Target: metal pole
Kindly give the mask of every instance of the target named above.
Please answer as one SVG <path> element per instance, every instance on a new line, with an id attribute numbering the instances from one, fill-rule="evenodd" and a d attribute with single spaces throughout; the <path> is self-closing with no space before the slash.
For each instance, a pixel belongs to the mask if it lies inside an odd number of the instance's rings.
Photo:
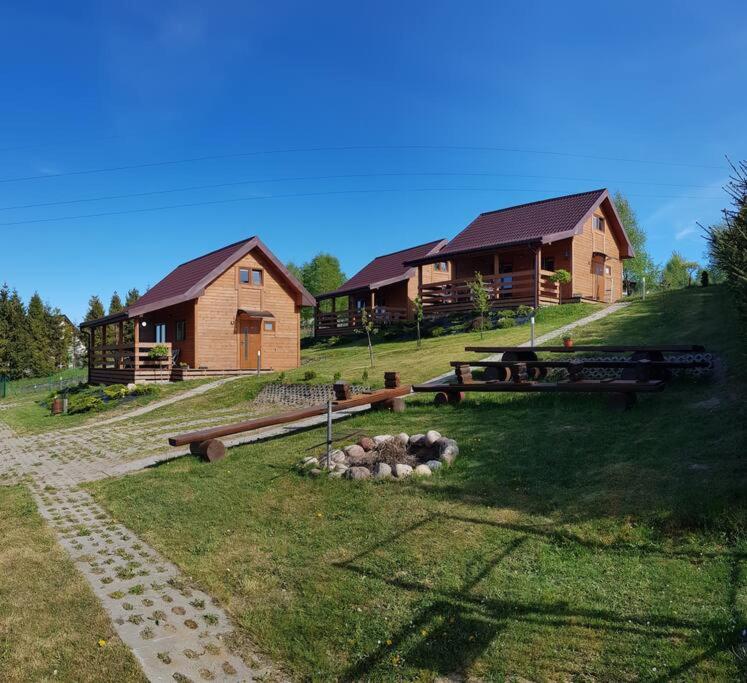
<path id="1" fill-rule="evenodd" d="M 535 346 L 535 318 L 533 314 L 530 318 L 530 331 L 531 337 L 530 346 L 533 347 Z"/>
<path id="2" fill-rule="evenodd" d="M 257 353 L 257 373 L 256 371 L 257 376 L 260 376 L 261 364 L 261 350 L 258 350 Z"/>
<path id="3" fill-rule="evenodd" d="M 332 400 L 330 399 L 327 404 L 327 425 L 326 464 L 328 468 L 330 464 L 332 443 L 333 438 L 332 421 Z"/>
<path id="4" fill-rule="evenodd" d="M 642 300 L 645 300 L 646 290 L 646 279 L 644 276 L 642 279 Z"/>

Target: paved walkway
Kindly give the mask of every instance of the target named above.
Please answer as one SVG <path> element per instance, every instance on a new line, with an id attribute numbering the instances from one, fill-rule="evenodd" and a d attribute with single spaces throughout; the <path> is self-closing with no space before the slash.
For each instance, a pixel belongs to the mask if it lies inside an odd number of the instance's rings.
<path id="1" fill-rule="evenodd" d="M 256 655 L 247 663 L 230 651 L 227 642 L 232 627 L 226 614 L 210 596 L 191 587 L 178 569 L 112 517 L 77 486 L 84 482 L 140 470 L 155 463 L 183 455 L 188 450 L 168 448 L 168 435 L 252 417 L 245 408 L 218 409 L 204 413 L 199 419 L 157 418 L 132 423 L 125 421 L 210 390 L 236 378 L 224 378 L 105 421 L 49 433 L 20 438 L 0 421 L 0 484 L 29 483 L 40 510 L 110 616 L 121 639 L 131 648 L 151 681 L 175 681 L 219 680 L 224 681 L 279 680 L 281 675 Z M 324 423 L 327 416 L 317 416 L 289 424 L 271 427 L 225 440 L 227 446 L 278 437 Z M 603 318 L 628 304 L 616 304 L 537 338 L 539 345 L 569 330 Z M 335 421 L 368 408 L 363 406 L 333 414 Z M 439 381 L 454 375 L 450 372 L 430 381 Z"/>

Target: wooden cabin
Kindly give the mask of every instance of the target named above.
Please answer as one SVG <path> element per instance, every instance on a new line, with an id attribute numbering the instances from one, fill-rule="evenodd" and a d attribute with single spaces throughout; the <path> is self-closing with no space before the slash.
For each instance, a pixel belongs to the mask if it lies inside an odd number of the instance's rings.
<path id="1" fill-rule="evenodd" d="M 337 289 L 317 296 L 317 306 L 315 318 L 315 336 L 340 336 L 354 333 L 361 328 L 363 310 L 378 326 L 414 319 L 414 301 L 418 293 L 418 270 L 414 267 L 405 265 L 405 261 L 430 257 L 446 244 L 446 240 L 437 240 L 428 243 L 376 257 Z M 421 267 L 420 271 L 423 282 L 428 284 L 449 281 L 450 275 L 448 262 L 436 260 Z"/>
<path id="2" fill-rule="evenodd" d="M 406 261 L 406 265 L 414 267 L 418 270 L 418 291 L 422 298 L 425 315 L 432 316 L 473 310 L 469 285 L 478 271 L 489 289 L 492 308 L 510 308 L 523 304 L 535 307 L 573 301 L 614 302 L 623 296 L 622 260 L 634 257 L 633 249 L 607 190 L 600 189 L 482 213 L 454 238 L 433 253 Z M 430 282 L 427 269 L 435 263 L 446 263 L 451 277 Z M 558 268 L 571 273 L 571 282 L 561 286 L 551 279 Z"/>
<path id="3" fill-rule="evenodd" d="M 314 298 L 257 237 L 251 237 L 181 264 L 148 291 L 133 305 L 119 313 L 83 323 L 80 328 L 89 333 L 89 383 L 126 383 L 140 381 L 167 381 L 207 375 L 230 375 L 300 367 L 300 314 L 302 306 L 315 306 Z M 154 349 L 167 348 L 163 356 L 155 357 Z"/>

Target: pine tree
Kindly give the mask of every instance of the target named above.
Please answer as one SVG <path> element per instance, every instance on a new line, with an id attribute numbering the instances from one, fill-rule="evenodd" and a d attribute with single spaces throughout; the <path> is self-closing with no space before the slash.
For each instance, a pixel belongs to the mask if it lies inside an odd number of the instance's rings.
<path id="1" fill-rule="evenodd" d="M 4 283 L 0 291 L 0 376 L 7 374 L 9 370 L 8 352 L 9 346 L 9 304 L 10 292 L 7 283 Z"/>
<path id="2" fill-rule="evenodd" d="M 29 375 L 31 363 L 30 354 L 30 337 L 25 307 L 17 291 L 13 290 L 4 304 L 8 336 L 5 355 L 7 367 L 7 374 L 12 378 L 18 378 Z"/>
<path id="3" fill-rule="evenodd" d="M 29 358 L 29 370 L 32 376 L 45 376 L 53 373 L 55 369 L 53 355 L 51 350 L 52 342 L 52 332 L 49 325 L 48 312 L 39 294 L 35 292 L 30 299 L 27 311 L 27 322 L 29 334 L 28 348 Z"/>
<path id="4" fill-rule="evenodd" d="M 115 291 L 112 295 L 109 306 L 108 314 L 110 315 L 121 312 L 124 308 L 119 294 Z"/>
<path id="5" fill-rule="evenodd" d="M 131 288 L 127 293 L 125 301 L 125 305 L 128 307 L 132 305 L 137 302 L 140 297 L 139 290 L 136 288 Z"/>
<path id="6" fill-rule="evenodd" d="M 84 320 L 86 322 L 104 317 L 105 313 L 103 305 L 100 298 L 96 295 L 92 295 L 89 300 L 89 307 Z M 82 335 L 82 340 L 88 353 L 90 342 L 90 333 L 88 331 Z"/>

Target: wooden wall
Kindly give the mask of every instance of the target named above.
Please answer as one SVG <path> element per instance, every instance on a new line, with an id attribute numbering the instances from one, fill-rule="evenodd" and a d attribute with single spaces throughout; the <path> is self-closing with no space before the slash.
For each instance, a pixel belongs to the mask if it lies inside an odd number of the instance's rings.
<path id="1" fill-rule="evenodd" d="M 139 339 L 143 342 L 155 342 L 155 325 L 159 323 L 166 323 L 166 342 L 172 343 L 173 348 L 180 349 L 178 361 L 187 363 L 190 367 L 194 367 L 195 361 L 195 341 L 196 337 L 195 316 L 195 307 L 196 301 L 192 300 L 150 313 L 143 316 L 147 324 L 139 329 Z M 176 341 L 176 322 L 181 320 L 186 321 L 186 339 L 182 341 Z"/>
<path id="2" fill-rule="evenodd" d="M 266 331 L 261 325 L 263 366 L 279 370 L 300 367 L 300 296 L 282 278 L 273 265 L 255 249 L 210 284 L 197 302 L 196 311 L 197 344 L 196 355 L 196 367 L 206 366 L 217 369 L 233 369 L 239 367 L 239 345 L 234 323 L 238 308 L 269 311 L 274 314 L 275 328 L 273 332 Z M 262 286 L 240 283 L 239 278 L 239 268 L 260 268 L 265 272 Z"/>
<path id="3" fill-rule="evenodd" d="M 613 233 L 610 227 L 610 218 L 603 209 L 599 208 L 593 214 L 605 218 L 605 228 L 604 233 L 593 229 L 591 216 L 584 224 L 582 233 L 573 237 L 573 248 L 572 291 L 574 295 L 579 295 L 584 298 L 597 299 L 596 278 L 592 269 L 592 256 L 595 251 L 607 254 L 605 265 L 610 267 L 611 273 L 610 279 L 611 285 L 611 295 L 610 302 L 616 301 L 622 297 L 622 263 L 620 259 L 620 247 L 618 239 Z"/>

